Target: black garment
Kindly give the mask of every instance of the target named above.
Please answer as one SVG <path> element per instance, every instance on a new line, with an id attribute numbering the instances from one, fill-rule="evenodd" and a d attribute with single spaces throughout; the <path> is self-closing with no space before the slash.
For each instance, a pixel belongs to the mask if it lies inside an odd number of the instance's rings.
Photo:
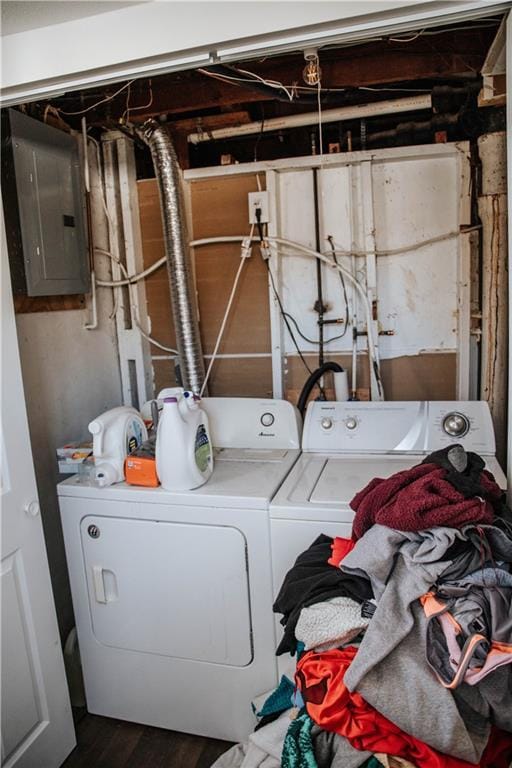
<path id="1" fill-rule="evenodd" d="M 464 682 L 459 687 L 452 691 L 459 712 L 469 730 L 475 733 L 485 730 L 485 725 L 489 722 L 504 731 L 512 733 L 512 665 L 507 665 L 493 671 L 476 685 L 471 686 Z"/>
<path id="2" fill-rule="evenodd" d="M 273 607 L 274 612 L 284 614 L 281 623 L 285 628 L 284 635 L 275 654 L 279 655 L 289 651 L 293 656 L 297 647 L 294 631 L 302 608 L 320 602 L 339 596 L 347 596 L 360 603 L 373 597 L 371 583 L 365 578 L 344 573 L 337 567 L 331 565 L 327 562 L 331 555 L 332 538 L 321 534 L 306 551 L 299 555 L 292 569 L 287 573 Z"/>
<path id="3" fill-rule="evenodd" d="M 284 710 L 276 712 L 263 716 L 256 725 L 254 729 L 255 732 L 278 719 L 281 715 Z"/>
<path id="4" fill-rule="evenodd" d="M 466 468 L 461 472 L 456 469 L 448 458 L 449 451 L 456 447 L 463 447 L 458 444 L 454 444 L 434 452 L 427 456 L 421 463 L 426 464 L 434 464 L 446 470 L 445 479 L 466 498 L 480 497 L 490 502 L 496 515 L 512 522 L 512 513 L 505 503 L 505 493 L 499 498 L 487 492 L 481 484 L 481 475 L 483 471 L 492 478 L 492 474 L 485 470 L 485 462 L 479 455 L 473 452 L 466 452 L 467 462 Z"/>

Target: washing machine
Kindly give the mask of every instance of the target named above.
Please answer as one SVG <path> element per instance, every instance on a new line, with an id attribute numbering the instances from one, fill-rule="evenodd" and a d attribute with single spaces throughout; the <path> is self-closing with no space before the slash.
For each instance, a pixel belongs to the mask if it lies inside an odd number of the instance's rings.
<path id="1" fill-rule="evenodd" d="M 242 741 L 253 729 L 255 721 L 249 705 L 252 698 L 276 686 L 275 636 L 272 603 L 269 503 L 300 454 L 300 418 L 295 408 L 285 401 L 232 398 L 205 398 L 215 453 L 214 474 L 204 486 L 193 491 L 171 492 L 158 488 L 142 488 L 120 483 L 102 489 L 84 482 L 76 475 L 59 484 L 58 493 L 88 708 L 92 713 L 215 738 Z"/>
<path id="2" fill-rule="evenodd" d="M 350 538 L 354 514 L 349 505 L 351 499 L 375 477 L 385 478 L 399 471 L 411 468 L 433 451 L 455 443 L 462 444 L 467 451 L 473 451 L 480 454 L 501 488 L 506 489 L 506 478 L 495 456 L 494 430 L 488 405 L 484 402 L 313 402 L 309 404 L 305 418 L 302 443 L 303 452 L 273 500 L 270 509 L 274 596 L 278 593 L 286 573 L 292 566 L 298 554 L 307 549 L 320 533 Z M 284 659 L 279 665 L 284 674 L 289 669 Z M 276 621 L 278 637 L 283 633 Z"/>

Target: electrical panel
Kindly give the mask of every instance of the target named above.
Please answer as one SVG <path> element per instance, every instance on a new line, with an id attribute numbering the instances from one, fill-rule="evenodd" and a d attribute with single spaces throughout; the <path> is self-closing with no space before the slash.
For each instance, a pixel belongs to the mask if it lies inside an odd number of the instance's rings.
<path id="1" fill-rule="evenodd" d="M 20 291 L 20 283 L 24 282 L 24 291 L 29 297 L 86 293 L 90 288 L 90 275 L 85 220 L 85 195 L 82 187 L 78 146 L 73 136 L 29 117 L 12 108 L 9 112 L 10 134 L 9 159 L 12 164 L 10 173 L 4 173 L 3 190 L 10 256 L 15 290 Z"/>

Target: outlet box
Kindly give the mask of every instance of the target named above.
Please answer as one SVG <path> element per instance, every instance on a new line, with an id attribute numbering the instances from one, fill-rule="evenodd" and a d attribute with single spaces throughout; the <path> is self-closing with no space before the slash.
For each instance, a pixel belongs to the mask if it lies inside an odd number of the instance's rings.
<path id="1" fill-rule="evenodd" d="M 252 192 L 248 193 L 249 221 L 250 224 L 257 224 L 256 211 L 259 207 L 261 211 L 260 223 L 269 223 L 269 210 L 268 191 L 260 191 L 258 192 Z"/>

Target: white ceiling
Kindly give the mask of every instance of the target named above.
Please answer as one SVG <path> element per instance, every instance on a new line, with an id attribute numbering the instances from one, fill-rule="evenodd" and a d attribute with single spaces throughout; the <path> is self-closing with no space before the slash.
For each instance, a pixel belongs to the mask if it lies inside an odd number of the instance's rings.
<path id="1" fill-rule="evenodd" d="M 3 36 L 48 26 L 117 10 L 127 6 L 136 5 L 150 0 L 61 0 L 48 1 L 43 0 L 1 0 L 1 32 Z"/>

